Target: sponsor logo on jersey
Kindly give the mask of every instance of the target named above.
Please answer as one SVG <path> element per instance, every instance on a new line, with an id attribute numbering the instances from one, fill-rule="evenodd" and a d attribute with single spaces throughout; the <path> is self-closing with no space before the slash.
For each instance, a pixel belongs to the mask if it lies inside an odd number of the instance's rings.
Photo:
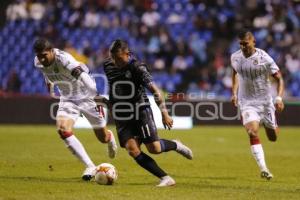
<path id="1" fill-rule="evenodd" d="M 128 78 L 132 78 L 132 75 L 130 71 L 126 71 L 125 73 L 125 77 Z"/>
<path id="2" fill-rule="evenodd" d="M 55 73 L 59 73 L 59 69 L 57 65 L 54 66 L 54 71 Z"/>
<path id="3" fill-rule="evenodd" d="M 248 112 L 246 112 L 244 118 L 246 119 L 250 117 L 248 116 L 250 116 Z"/>

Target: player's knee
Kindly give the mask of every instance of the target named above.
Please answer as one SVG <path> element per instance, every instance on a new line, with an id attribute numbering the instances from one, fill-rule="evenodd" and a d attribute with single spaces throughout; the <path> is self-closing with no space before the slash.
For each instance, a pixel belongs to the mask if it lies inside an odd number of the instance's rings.
<path id="1" fill-rule="evenodd" d="M 140 149 L 136 148 L 128 147 L 130 148 L 127 148 L 128 153 L 131 157 L 135 158 L 136 157 L 141 153 Z"/>
<path id="2" fill-rule="evenodd" d="M 250 138 L 254 138 L 258 137 L 258 131 L 251 128 L 247 129 L 247 132 Z"/>

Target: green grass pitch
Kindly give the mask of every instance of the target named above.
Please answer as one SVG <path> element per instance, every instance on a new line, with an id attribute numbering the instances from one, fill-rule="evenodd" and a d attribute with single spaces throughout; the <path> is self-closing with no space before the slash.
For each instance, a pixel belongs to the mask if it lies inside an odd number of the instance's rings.
<path id="1" fill-rule="evenodd" d="M 300 128 L 282 127 L 277 143 L 272 143 L 267 140 L 262 128 L 260 134 L 264 148 L 267 163 L 274 176 L 272 181 L 262 180 L 259 176 L 259 171 L 254 160 L 251 155 L 248 138 L 245 132 L 241 126 L 232 127 L 228 126 L 203 126 L 187 130 L 158 131 L 161 138 L 177 138 L 192 148 L 194 155 L 194 160 L 190 161 L 174 152 L 165 153 L 160 155 L 151 155 L 177 182 L 176 186 L 165 188 L 155 188 L 158 180 L 138 166 L 127 154 L 124 149 L 120 149 L 116 159 L 110 160 L 106 153 L 106 146 L 97 141 L 91 130 L 76 130 L 75 132 L 96 164 L 104 162 L 112 163 L 118 169 L 119 178 L 114 186 L 102 186 L 93 182 L 83 182 L 80 177 L 84 167 L 70 153 L 59 138 L 55 126 L 29 126 L 12 125 L 8 126 L 0 126 L 0 200 L 38 200 L 45 199 L 61 200 L 65 199 L 74 200 L 92 200 L 101 199 L 132 200 L 137 199 L 148 200 L 168 200 L 230 199 L 300 199 Z"/>

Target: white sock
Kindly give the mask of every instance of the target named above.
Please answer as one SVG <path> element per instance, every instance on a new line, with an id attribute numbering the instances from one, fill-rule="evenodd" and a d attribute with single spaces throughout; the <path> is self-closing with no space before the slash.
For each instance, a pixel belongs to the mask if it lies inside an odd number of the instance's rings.
<path id="1" fill-rule="evenodd" d="M 73 154 L 83 163 L 84 163 L 86 167 L 93 167 L 95 166 L 93 162 L 88 155 L 86 151 L 81 143 L 77 138 L 75 135 L 71 135 L 71 136 L 65 139 L 64 140 L 65 143 L 67 147 L 72 153 Z"/>
<path id="2" fill-rule="evenodd" d="M 256 145 L 251 145 L 251 150 L 252 154 L 256 161 L 261 171 L 268 171 L 265 160 L 264 156 L 264 152 L 261 144 L 254 144 Z"/>

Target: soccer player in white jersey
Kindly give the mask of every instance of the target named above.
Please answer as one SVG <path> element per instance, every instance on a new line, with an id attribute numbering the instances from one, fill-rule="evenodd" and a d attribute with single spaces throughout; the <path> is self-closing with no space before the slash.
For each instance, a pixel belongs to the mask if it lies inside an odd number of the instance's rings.
<path id="1" fill-rule="evenodd" d="M 240 49 L 231 55 L 231 64 L 233 69 L 232 80 L 232 103 L 240 108 L 242 117 L 243 124 L 250 138 L 251 151 L 261 171 L 261 177 L 270 180 L 273 176 L 267 167 L 264 156 L 264 152 L 258 136 L 259 124 L 262 123 L 265 129 L 268 139 L 274 142 L 277 140 L 278 130 L 278 126 L 276 122 L 275 110 L 279 113 L 285 108 L 282 99 L 284 88 L 284 82 L 280 72 L 279 68 L 271 57 L 263 50 L 255 47 L 255 39 L 253 35 L 250 31 L 245 30 L 240 32 L 238 37 L 239 39 Z M 273 100 L 270 89 L 270 82 L 269 77 L 273 76 L 278 85 L 277 88 L 277 97 Z"/>
<path id="2" fill-rule="evenodd" d="M 65 143 L 67 147 L 86 167 L 81 178 L 84 180 L 89 180 L 95 175 L 95 165 L 90 158 L 82 144 L 73 133 L 73 125 L 81 113 L 88 119 L 92 126 L 98 140 L 103 143 L 108 143 L 108 149 L 109 157 L 114 158 L 116 153 L 117 147 L 113 133 L 106 128 L 106 122 L 104 116 L 103 107 L 97 105 L 94 98 L 97 94 L 96 84 L 93 78 L 89 74 L 89 70 L 84 64 L 77 61 L 68 53 L 52 47 L 51 43 L 44 39 L 37 39 L 34 44 L 34 49 L 36 56 L 34 61 L 35 65 L 44 75 L 49 91 L 53 91 L 54 84 L 58 87 L 60 94 L 60 99 L 59 106 L 56 117 L 56 124 L 58 133 Z"/>

